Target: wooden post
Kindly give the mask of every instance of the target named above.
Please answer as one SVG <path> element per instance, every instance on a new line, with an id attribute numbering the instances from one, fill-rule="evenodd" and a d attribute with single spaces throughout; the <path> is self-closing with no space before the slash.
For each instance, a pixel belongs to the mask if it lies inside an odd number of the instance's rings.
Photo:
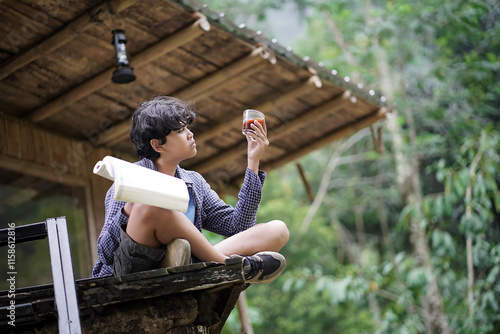
<path id="1" fill-rule="evenodd" d="M 312 201 L 313 203 L 315 195 L 314 197 L 314 195 L 311 187 L 310 184 L 307 179 L 304 171 L 300 163 L 299 164 L 297 161 L 296 166 L 299 172 L 300 177 L 303 183 L 306 190 L 306 192 L 311 203 Z"/>
<path id="2" fill-rule="evenodd" d="M 254 334 L 254 333 L 252 325 L 249 314 L 247 300 L 245 291 L 242 291 L 237 302 L 237 309 L 238 309 L 241 326 L 241 330 L 242 334 Z"/>

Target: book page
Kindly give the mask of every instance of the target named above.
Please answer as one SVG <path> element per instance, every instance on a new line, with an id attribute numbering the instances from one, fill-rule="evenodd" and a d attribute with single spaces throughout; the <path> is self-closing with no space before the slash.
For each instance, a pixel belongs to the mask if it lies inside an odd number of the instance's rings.
<path id="1" fill-rule="evenodd" d="M 178 178 L 115 158 L 107 155 L 103 160 L 95 164 L 94 171 L 95 174 L 115 181 L 115 188 L 114 199 L 121 201 L 146 204 L 156 206 L 163 208 L 185 212 L 189 203 L 189 194 L 185 182 Z"/>

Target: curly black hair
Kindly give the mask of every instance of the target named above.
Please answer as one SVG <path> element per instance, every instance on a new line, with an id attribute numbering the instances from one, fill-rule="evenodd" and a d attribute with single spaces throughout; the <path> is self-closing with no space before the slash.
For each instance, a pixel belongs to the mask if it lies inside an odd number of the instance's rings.
<path id="1" fill-rule="evenodd" d="M 185 101 L 176 98 L 165 96 L 159 96 L 151 100 L 142 103 L 135 111 L 132 117 L 132 127 L 130 131 L 130 138 L 135 147 L 137 153 L 139 157 L 154 160 L 161 155 L 153 149 L 150 143 L 151 139 L 158 139 L 162 145 L 166 142 L 166 136 L 172 131 L 178 130 L 185 126 L 191 125 L 195 119 L 195 114 L 193 105 Z"/>

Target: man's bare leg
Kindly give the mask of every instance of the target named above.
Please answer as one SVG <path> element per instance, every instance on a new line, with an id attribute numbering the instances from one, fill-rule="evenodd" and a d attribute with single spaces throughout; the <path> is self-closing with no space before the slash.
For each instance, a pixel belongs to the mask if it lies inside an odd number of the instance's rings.
<path id="1" fill-rule="evenodd" d="M 255 225 L 247 230 L 243 231 L 224 240 L 214 246 L 219 252 L 229 256 L 235 254 L 246 256 L 252 255 L 258 252 L 265 251 L 271 251 L 278 252 L 287 244 L 289 237 L 289 232 L 285 223 L 278 220 L 274 220 L 269 222 Z"/>
<path id="2" fill-rule="evenodd" d="M 169 210 L 147 205 L 134 203 L 130 210 L 129 218 L 126 231 L 132 240 L 140 244 L 151 247 L 160 247 L 167 244 L 176 238 L 186 239 L 190 243 L 192 254 L 201 261 L 213 261 L 223 263 L 228 257 L 212 246 L 202 233 L 195 227 L 183 213 L 177 211 Z"/>
<path id="3" fill-rule="evenodd" d="M 192 254 L 202 261 L 213 261 L 223 263 L 231 254 L 238 254 L 243 255 L 243 270 L 247 283 L 265 283 L 274 279 L 284 270 L 286 263 L 285 258 L 280 254 L 276 252 L 284 246 L 288 240 L 289 234 L 285 224 L 280 221 L 274 221 L 264 224 L 260 224 L 229 238 L 213 247 L 204 236 L 182 213 L 141 204 L 134 204 L 128 207 L 129 219 L 126 232 L 132 240 L 140 244 L 151 247 L 159 247 L 168 243 L 177 238 L 186 239 L 190 244 Z"/>

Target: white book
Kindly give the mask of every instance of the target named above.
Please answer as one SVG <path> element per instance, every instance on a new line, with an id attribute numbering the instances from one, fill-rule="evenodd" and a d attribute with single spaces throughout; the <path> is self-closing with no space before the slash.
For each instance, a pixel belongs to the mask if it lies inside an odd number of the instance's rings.
<path id="1" fill-rule="evenodd" d="M 189 204 L 189 195 L 187 187 L 184 181 L 178 178 L 156 171 L 110 156 L 106 156 L 94 166 L 93 173 L 111 180 L 115 182 L 114 197 L 116 200 L 128 202 L 145 204 L 178 211 L 186 212 Z"/>

